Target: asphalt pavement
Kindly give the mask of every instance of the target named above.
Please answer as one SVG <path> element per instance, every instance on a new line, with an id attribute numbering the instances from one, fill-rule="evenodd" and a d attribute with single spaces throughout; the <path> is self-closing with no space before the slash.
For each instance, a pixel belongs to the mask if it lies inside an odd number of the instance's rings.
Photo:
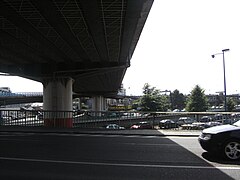
<path id="1" fill-rule="evenodd" d="M 196 180 L 209 179 L 228 180 L 239 179 L 239 165 L 226 165 L 222 164 L 215 166 L 215 163 L 210 163 L 201 156 L 205 153 L 200 147 L 196 137 L 177 137 L 182 131 L 185 135 L 191 131 L 172 130 L 170 135 L 174 135 L 173 132 L 178 133 L 174 136 L 168 137 L 161 132 L 170 133 L 170 130 L 128 130 L 116 131 L 76 129 L 55 129 L 40 127 L 36 128 L 8 127 L 1 127 L 0 138 L 1 147 L 0 154 L 0 179 L 12 179 L 17 180 L 22 179 L 73 180 L 77 179 L 116 180 L 153 180 L 157 179 L 176 180 Z M 59 134 L 61 133 L 82 133 L 80 134 Z M 107 133 L 117 135 L 103 135 Z M 118 135 L 123 133 L 128 135 Z"/>
<path id="2" fill-rule="evenodd" d="M 0 179 L 85 179 L 129 179 L 133 180 L 148 179 L 175 179 L 190 179 L 209 179 L 207 178 L 230 180 L 240 178 L 239 171 L 239 163 L 235 163 L 224 161 L 203 151 L 196 138 L 201 134 L 200 130 L 165 129 L 119 130 L 95 129 L 65 128 L 33 127 L 7 126 L 0 126 L 0 140 L 1 144 L 0 159 Z"/>

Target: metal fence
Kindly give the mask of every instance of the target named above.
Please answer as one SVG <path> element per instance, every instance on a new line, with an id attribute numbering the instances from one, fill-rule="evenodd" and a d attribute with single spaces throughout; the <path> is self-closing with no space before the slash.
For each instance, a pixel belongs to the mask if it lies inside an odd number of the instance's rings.
<path id="1" fill-rule="evenodd" d="M 217 122 L 224 124 L 231 124 L 235 122 L 240 119 L 240 114 L 227 113 L 219 112 L 220 113 L 212 112 L 171 112 L 113 112 L 85 111 L 40 111 L 18 110 L 0 110 L 0 126 L 43 126 L 52 127 L 95 128 L 101 128 L 105 127 L 109 124 L 116 124 L 122 126 L 126 128 L 130 128 L 134 124 L 141 122 L 145 122 L 149 123 L 153 127 L 158 127 L 160 122 L 167 119 L 179 124 L 181 119 L 191 119 L 193 122 L 182 122 L 181 127 L 188 129 L 192 129 L 200 127 L 206 123 Z"/>
<path id="2" fill-rule="evenodd" d="M 26 126 L 42 126 L 44 125 L 43 120 L 42 116 L 41 118 L 41 113 L 38 111 L 32 111 L 14 110 L 1 110 L 0 113 L 0 123 L 3 127 L 3 125 L 7 126 L 11 125 Z"/>

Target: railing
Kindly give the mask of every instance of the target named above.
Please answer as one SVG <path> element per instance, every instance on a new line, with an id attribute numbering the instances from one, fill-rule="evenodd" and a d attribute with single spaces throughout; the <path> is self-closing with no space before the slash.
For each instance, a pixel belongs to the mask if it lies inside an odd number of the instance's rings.
<path id="1" fill-rule="evenodd" d="M 15 93 L 9 92 L 2 92 L 4 91 L 0 92 L 0 97 L 32 97 L 39 96 L 43 96 L 43 93 L 41 92 L 19 92 Z"/>
<path id="2" fill-rule="evenodd" d="M 5 126 L 12 125 L 10 126 L 14 125 L 23 126 L 43 126 L 44 124 L 42 116 L 41 118 L 41 113 L 38 111 L 31 111 L 13 110 L 1 110 L 0 117 L 0 124 Z"/>
<path id="3" fill-rule="evenodd" d="M 126 128 L 130 128 L 130 126 L 139 122 L 145 121 L 149 123 L 153 127 L 158 126 L 160 121 L 166 119 L 170 119 L 175 122 L 178 122 L 180 117 L 186 117 L 191 118 L 194 122 L 201 123 L 202 118 L 206 116 L 212 119 L 208 121 L 217 121 L 223 123 L 232 123 L 240 119 L 240 115 L 238 114 L 233 115 L 232 113 L 200 112 L 188 113 L 190 112 L 180 112 L 176 113 L 170 112 L 107 112 L 85 111 L 39 111 L 17 110 L 8 110 L 2 109 L 0 112 L 0 126 L 44 126 L 57 127 L 92 128 L 101 128 L 106 126 L 109 124 L 117 124 Z M 185 126 L 190 128 L 191 126 Z"/>

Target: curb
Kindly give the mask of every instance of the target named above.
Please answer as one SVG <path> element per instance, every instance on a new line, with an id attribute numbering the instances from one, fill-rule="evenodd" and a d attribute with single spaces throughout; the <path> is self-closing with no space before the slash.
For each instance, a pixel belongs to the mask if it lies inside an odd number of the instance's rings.
<path id="1" fill-rule="evenodd" d="M 91 131 L 87 130 L 83 131 L 62 131 L 46 130 L 42 131 L 36 130 L 4 130 L 0 129 L 0 133 L 29 133 L 50 134 L 83 134 L 100 135 L 113 135 L 130 136 L 151 136 L 168 137 L 168 136 L 175 137 L 197 137 L 200 135 L 198 134 L 189 134 L 173 133 L 161 133 L 163 132 L 155 133 L 147 133 L 141 132 L 143 133 L 125 132 L 126 133 L 121 132 L 118 131 L 114 132 L 114 130 L 108 131 L 110 132 L 102 131 L 103 132 L 97 131 Z"/>

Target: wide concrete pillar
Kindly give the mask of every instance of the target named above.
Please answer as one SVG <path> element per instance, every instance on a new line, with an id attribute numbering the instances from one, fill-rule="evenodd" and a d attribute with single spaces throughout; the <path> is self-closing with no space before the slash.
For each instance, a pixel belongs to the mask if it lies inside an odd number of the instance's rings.
<path id="1" fill-rule="evenodd" d="M 65 78 L 53 78 L 45 79 L 43 83 L 43 110 L 45 111 L 44 118 L 44 122 L 45 126 L 52 127 L 72 127 L 73 125 L 73 121 L 72 112 L 73 108 L 72 103 L 72 88 L 73 80 L 70 78 L 63 77 Z"/>
<path id="2" fill-rule="evenodd" d="M 95 96 L 93 97 L 92 98 L 92 111 L 105 111 L 106 109 L 106 99 L 102 96 Z"/>

